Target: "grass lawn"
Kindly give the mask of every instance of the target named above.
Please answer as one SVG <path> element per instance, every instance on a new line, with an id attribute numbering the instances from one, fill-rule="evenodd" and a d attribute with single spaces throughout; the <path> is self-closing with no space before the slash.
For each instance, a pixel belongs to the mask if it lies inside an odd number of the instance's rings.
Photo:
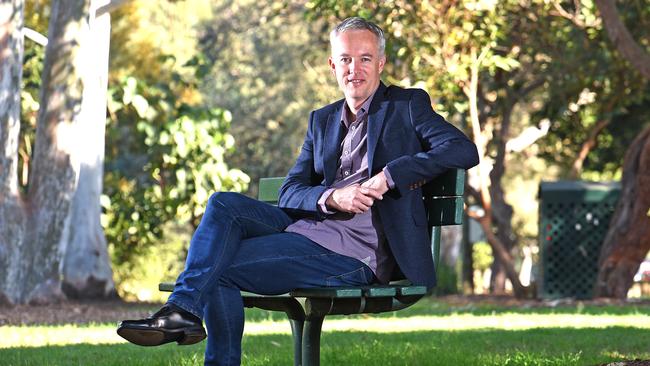
<path id="1" fill-rule="evenodd" d="M 427 299 L 404 311 L 373 316 L 329 317 L 325 322 L 321 345 L 322 365 L 595 365 L 624 360 L 650 359 L 650 306 L 573 306 L 554 308 L 533 308 L 523 309 L 486 306 L 451 307 L 446 304 Z M 170 344 L 159 347 L 143 348 L 126 343 L 116 335 L 114 324 L 92 324 L 86 325 L 30 326 L 0 326 L 0 365 L 202 365 L 204 343 L 185 347 Z M 247 365 L 292 365 L 292 343 L 288 324 L 280 314 L 248 308 L 242 364 Z"/>

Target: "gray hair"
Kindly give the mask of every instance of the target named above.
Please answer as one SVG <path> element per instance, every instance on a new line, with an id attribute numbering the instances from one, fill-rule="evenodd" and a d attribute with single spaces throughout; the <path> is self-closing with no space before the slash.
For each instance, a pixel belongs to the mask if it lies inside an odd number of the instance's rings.
<path id="1" fill-rule="evenodd" d="M 340 34 L 349 30 L 367 30 L 371 32 L 376 36 L 378 41 L 379 55 L 383 57 L 385 50 L 385 38 L 383 30 L 375 24 L 362 18 L 358 17 L 349 17 L 336 26 L 330 33 L 330 42 L 333 43 L 334 39 Z"/>

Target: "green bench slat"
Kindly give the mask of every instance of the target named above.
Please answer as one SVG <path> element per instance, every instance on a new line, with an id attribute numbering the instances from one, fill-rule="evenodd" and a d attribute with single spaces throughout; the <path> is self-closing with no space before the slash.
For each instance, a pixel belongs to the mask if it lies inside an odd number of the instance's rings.
<path id="1" fill-rule="evenodd" d="M 371 287 L 362 287 L 363 296 L 368 298 L 379 297 L 393 297 L 397 295 L 397 289 L 393 286 L 373 286 Z"/>
<path id="2" fill-rule="evenodd" d="M 362 288 L 333 287 L 327 288 L 321 288 L 299 289 L 290 292 L 291 296 L 296 297 L 325 298 L 357 298 L 362 297 Z"/>
<path id="3" fill-rule="evenodd" d="M 268 178 L 261 178 L 259 186 L 258 200 L 269 203 L 276 203 L 278 198 L 279 193 L 279 189 L 282 184 L 284 180 L 284 177 L 272 177 Z"/>
<path id="4" fill-rule="evenodd" d="M 159 283 L 159 291 L 164 292 L 172 292 L 175 284 L 170 282 Z"/>
<path id="5" fill-rule="evenodd" d="M 378 297 L 393 297 L 398 295 L 403 296 L 424 295 L 427 291 L 425 286 L 383 286 L 373 286 L 354 288 L 341 287 L 323 288 L 301 289 L 288 293 L 276 295 L 264 295 L 242 291 L 242 297 L 309 297 L 332 298 L 352 298 L 367 297 L 371 298 Z M 168 292 L 172 292 L 175 284 L 171 282 L 159 283 L 159 291 Z"/>
<path id="6" fill-rule="evenodd" d="M 451 169 L 424 186 L 424 197 L 437 197 L 462 196 L 464 192 L 465 171 L 461 169 Z M 284 180 L 284 177 L 271 177 L 260 179 L 258 198 L 261 202 L 276 203 L 278 198 L 279 189 Z"/>
<path id="7" fill-rule="evenodd" d="M 451 169 L 437 177 L 432 181 L 425 185 L 423 190 L 425 196 L 462 196 L 464 192 L 465 174 L 466 176 L 465 170 L 459 169 Z"/>
<path id="8" fill-rule="evenodd" d="M 405 296 L 425 295 L 427 293 L 427 289 L 426 286 L 406 286 L 408 287 L 404 287 L 398 288 L 398 295 Z"/>
<path id="9" fill-rule="evenodd" d="M 429 199 L 425 200 L 425 204 L 428 215 L 428 222 L 430 226 L 459 225 L 463 223 L 464 207 L 463 197 L 459 196 L 457 197 L 440 197 L 433 199 Z"/>

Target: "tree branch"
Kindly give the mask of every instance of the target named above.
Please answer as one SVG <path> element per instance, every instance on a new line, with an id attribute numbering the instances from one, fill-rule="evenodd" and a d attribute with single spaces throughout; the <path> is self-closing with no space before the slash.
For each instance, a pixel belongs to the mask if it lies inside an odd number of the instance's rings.
<path id="1" fill-rule="evenodd" d="M 48 41 L 47 37 L 40 33 L 32 29 L 27 27 L 23 27 L 22 32 L 24 37 L 25 37 L 44 47 L 47 46 Z"/>
<path id="2" fill-rule="evenodd" d="M 614 46 L 621 54 L 645 79 L 650 80 L 650 54 L 643 50 L 639 45 L 632 37 L 625 25 L 621 20 L 617 9 L 614 0 L 594 0 L 599 10 L 609 37 Z"/>
<path id="3" fill-rule="evenodd" d="M 583 167 L 584 161 L 589 153 L 597 144 L 597 138 L 601 131 L 611 123 L 611 118 L 607 118 L 599 121 L 594 126 L 589 132 L 587 139 L 583 143 L 577 157 L 574 161 L 570 174 L 570 179 L 577 179 L 581 172 Z"/>
<path id="4" fill-rule="evenodd" d="M 115 10 L 121 6 L 125 3 L 130 1 L 132 0 L 111 0 L 109 3 L 98 8 L 97 7 L 96 15 L 94 16 L 99 17 L 107 13 L 109 13 Z"/>

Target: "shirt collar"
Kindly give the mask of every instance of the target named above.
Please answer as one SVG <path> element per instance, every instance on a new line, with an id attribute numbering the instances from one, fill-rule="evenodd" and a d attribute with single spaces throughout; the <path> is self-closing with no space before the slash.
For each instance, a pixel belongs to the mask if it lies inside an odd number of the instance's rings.
<path id="1" fill-rule="evenodd" d="M 361 106 L 357 114 L 357 119 L 362 116 L 367 115 L 370 105 L 378 88 L 373 93 L 373 94 L 368 97 Z M 341 113 L 341 122 L 344 126 L 348 127 L 351 122 L 347 120 L 347 111 L 349 111 L 349 107 L 346 101 L 344 99 L 343 103 L 343 107 Z"/>

